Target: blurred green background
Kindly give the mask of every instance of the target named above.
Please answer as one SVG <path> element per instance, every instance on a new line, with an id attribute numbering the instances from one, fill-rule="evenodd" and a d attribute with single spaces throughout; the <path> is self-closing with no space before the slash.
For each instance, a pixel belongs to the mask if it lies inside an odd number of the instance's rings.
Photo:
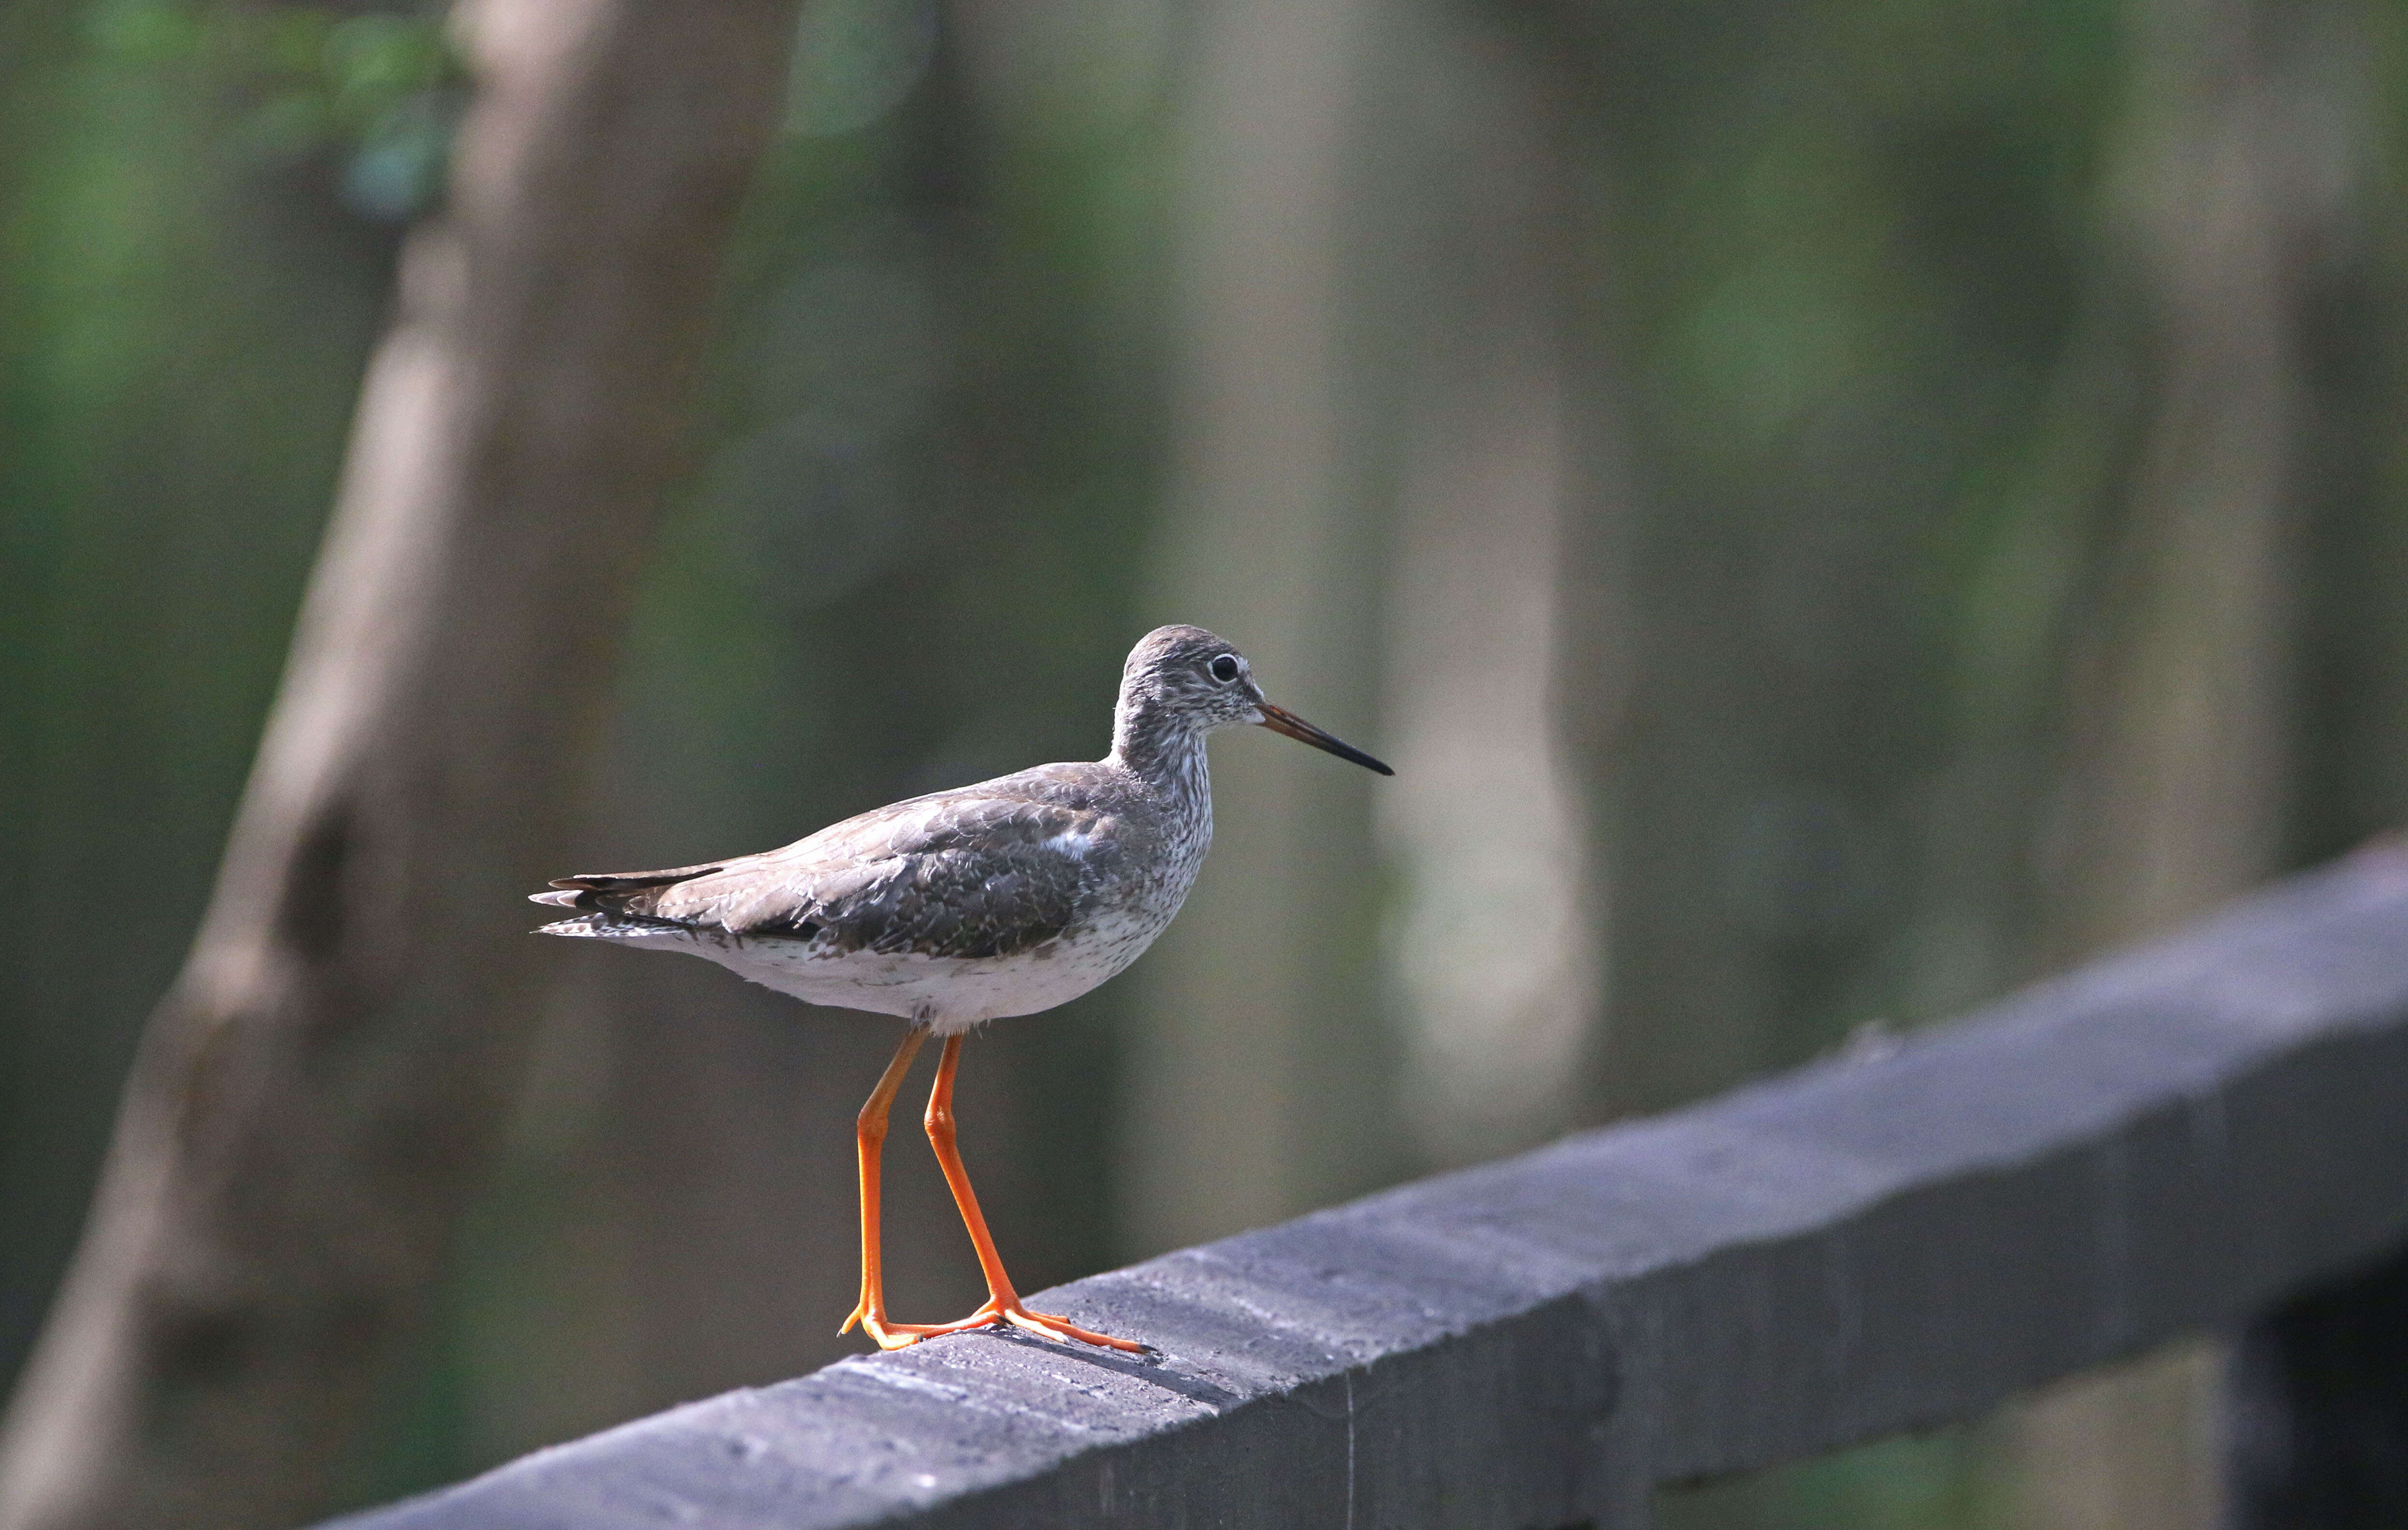
<path id="1" fill-rule="evenodd" d="M 2408 464 L 2401 452 L 2408 12 L 2374 0 L 1717 0 L 1684 6 L 1413 0 L 808 0 L 785 129 L 750 201 L 723 301 L 703 456 L 656 553 L 583 843 L 589 866 L 667 865 L 775 844 L 895 796 L 1103 749 L 1121 654 L 1158 622 L 1200 622 L 1244 647 L 1278 699 L 1397 765 L 1390 783 L 1249 735 L 1215 746 L 1221 839 L 1185 917 L 1129 978 L 977 1043 L 961 1088 L 966 1151 L 1025 1289 L 1713 1091 L 1870 1035 L 1939 1019 L 2395 824 L 2408 802 Z M 185 952 L 281 660 L 407 224 L 439 207 L 445 140 L 467 91 L 433 11 L 212 0 L 23 0 L 0 10 L 0 850 L 18 893 L 0 988 L 0 1382 L 22 1363 L 75 1237 L 136 1036 Z M 394 1495 L 685 1397 L 791 1374 L 853 1350 L 851 1117 L 893 1040 L 882 1022 L 804 1010 L 706 965 L 567 951 L 508 1150 L 463 1237 L 436 1330 L 352 1475 L 356 1500 Z M 2202 1341 L 1938 1435 L 1665 1496 L 1673 1526 L 2208 1526 L 2215 1345 Z M 982 1293 L 932 1166 L 898 1147 L 888 1218 L 896 1311 L 949 1317 Z"/>

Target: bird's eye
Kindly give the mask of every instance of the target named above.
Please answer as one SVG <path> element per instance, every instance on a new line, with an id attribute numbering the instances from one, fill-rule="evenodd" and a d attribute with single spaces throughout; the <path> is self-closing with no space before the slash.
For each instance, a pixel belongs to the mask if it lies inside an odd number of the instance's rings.
<path id="1" fill-rule="evenodd" d="M 1225 653 L 1214 658 L 1209 665 L 1209 674 L 1218 682 L 1226 683 L 1234 681 L 1240 672 L 1240 661 L 1233 655 Z"/>

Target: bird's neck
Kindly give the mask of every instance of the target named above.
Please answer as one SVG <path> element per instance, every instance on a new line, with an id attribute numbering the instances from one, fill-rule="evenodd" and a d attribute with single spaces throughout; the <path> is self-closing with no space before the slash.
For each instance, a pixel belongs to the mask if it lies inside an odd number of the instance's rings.
<path id="1" fill-rule="evenodd" d="M 1184 720 L 1170 716 L 1164 708 L 1123 706 L 1116 713 L 1111 759 L 1153 786 L 1182 798 L 1194 798 L 1209 805 L 1210 790 L 1204 734 Z"/>

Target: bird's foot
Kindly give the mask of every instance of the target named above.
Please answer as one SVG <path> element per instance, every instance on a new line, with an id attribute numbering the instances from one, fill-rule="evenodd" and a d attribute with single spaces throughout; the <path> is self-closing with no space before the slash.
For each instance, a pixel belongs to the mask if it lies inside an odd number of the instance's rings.
<path id="1" fill-rule="evenodd" d="M 865 1314 L 857 1309 L 838 1332 L 848 1332 L 857 1323 L 867 1337 L 883 1350 L 896 1350 L 917 1342 L 932 1330 L 926 1325 L 891 1323 L 879 1316 Z"/>
<path id="2" fill-rule="evenodd" d="M 992 1296 L 967 1318 L 945 1323 L 926 1324 L 894 1323 L 858 1308 L 840 1332 L 859 1323 L 865 1334 L 885 1350 L 900 1349 L 927 1337 L 1000 1324 L 1013 1325 L 1044 1337 L 1073 1340 L 1131 1352 L 1151 1352 L 1148 1346 L 1084 1329 L 1059 1316 L 1031 1311 L 1015 1297 L 1007 1299 Z"/>
<path id="3" fill-rule="evenodd" d="M 915 1344 L 933 1333 L 953 1333 L 953 1325 L 936 1325 L 932 1323 L 888 1323 L 885 1313 L 877 1313 L 858 1305 L 843 1326 L 835 1331 L 839 1335 L 852 1334 L 855 1324 L 881 1350 L 902 1350 L 908 1344 Z"/>
<path id="4" fill-rule="evenodd" d="M 1059 1316 L 1032 1311 L 1015 1301 L 999 1306 L 992 1300 L 980 1310 L 985 1313 L 991 1308 L 1007 1323 L 1039 1336 L 1076 1341 L 1134 1353 L 1152 1353 L 1151 1348 L 1143 1343 L 1112 1337 L 1082 1328 Z"/>

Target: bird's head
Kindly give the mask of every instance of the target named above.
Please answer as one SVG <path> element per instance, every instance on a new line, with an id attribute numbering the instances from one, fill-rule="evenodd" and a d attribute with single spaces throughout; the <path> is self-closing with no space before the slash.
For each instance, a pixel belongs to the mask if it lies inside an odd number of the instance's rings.
<path id="1" fill-rule="evenodd" d="M 1394 773 L 1387 765 L 1268 702 L 1247 660 L 1227 641 L 1202 628 L 1182 624 L 1162 626 L 1146 635 L 1131 651 L 1125 665 L 1118 714 L 1124 732 L 1140 721 L 1184 728 L 1199 734 L 1238 724 L 1260 725 L 1321 749 L 1386 776 Z"/>

